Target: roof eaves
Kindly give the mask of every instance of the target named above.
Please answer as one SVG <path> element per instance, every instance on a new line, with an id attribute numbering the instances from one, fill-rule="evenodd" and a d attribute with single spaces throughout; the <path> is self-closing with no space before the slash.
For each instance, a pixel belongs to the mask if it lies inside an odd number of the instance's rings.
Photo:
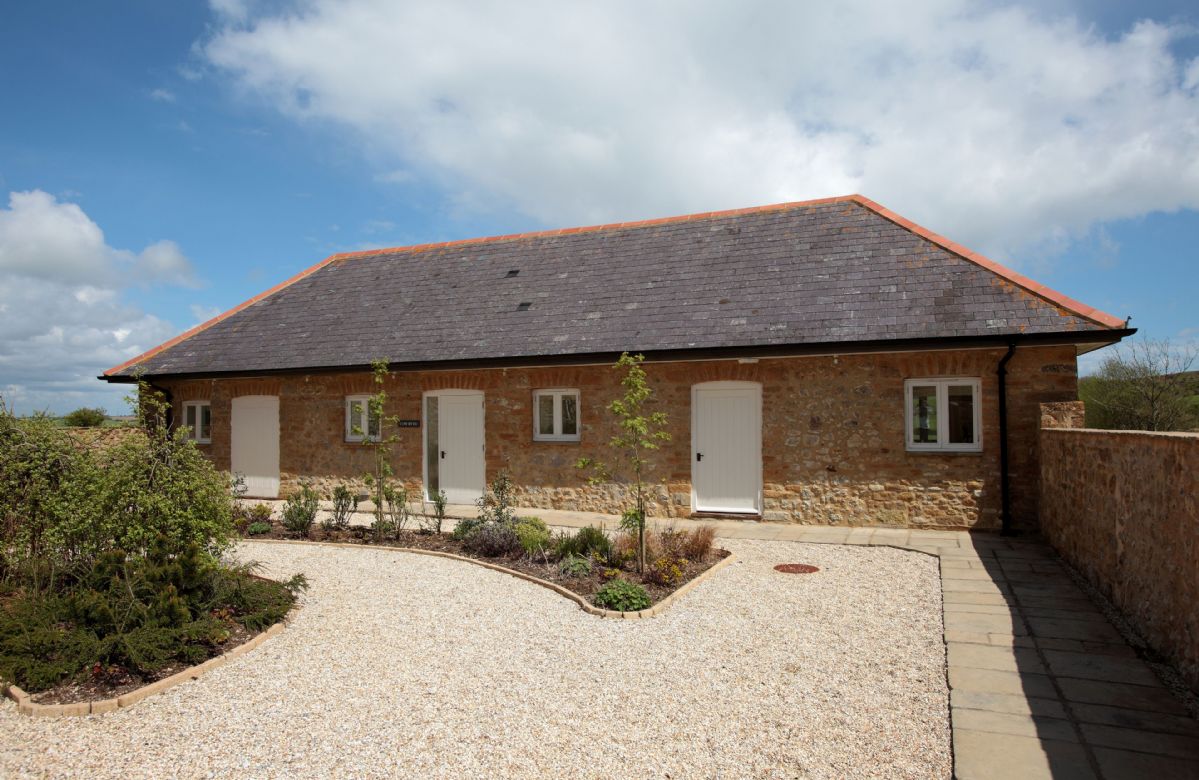
<path id="1" fill-rule="evenodd" d="M 322 268 L 342 258 L 344 254 L 334 254 L 265 291 L 230 309 L 137 356 L 130 359 L 119 365 L 104 371 L 103 376 L 107 377 L 115 375 L 131 367 L 143 362 L 168 349 L 210 328 L 224 320 L 258 302 L 311 275 Z"/>
<path id="2" fill-rule="evenodd" d="M 1058 307 L 1105 327 L 1124 329 L 1127 321 L 1093 307 L 1089 306 L 1028 278 L 1019 273 L 903 217 L 862 195 L 856 193 L 849 198 L 903 228 L 1006 279 L 1016 285 Z"/>

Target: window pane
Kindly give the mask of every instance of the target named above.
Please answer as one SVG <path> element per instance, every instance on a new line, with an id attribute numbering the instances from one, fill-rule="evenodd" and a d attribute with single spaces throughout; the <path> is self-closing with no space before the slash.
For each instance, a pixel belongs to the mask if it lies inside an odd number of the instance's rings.
<path id="1" fill-rule="evenodd" d="M 937 416 L 936 387 L 932 385 L 920 385 L 912 387 L 912 442 L 917 443 L 937 443 Z"/>
<path id="2" fill-rule="evenodd" d="M 185 424 L 189 429 L 189 437 L 194 438 L 196 437 L 196 405 L 189 405 L 185 407 Z"/>
<path id="3" fill-rule="evenodd" d="M 947 415 L 948 429 L 947 433 L 949 443 L 956 444 L 970 444 L 975 443 L 974 416 L 974 390 L 972 385 L 948 385 L 948 406 Z"/>
<path id="4" fill-rule="evenodd" d="M 427 482 L 426 489 L 428 497 L 432 499 L 439 490 L 439 467 L 440 463 L 439 450 L 439 423 L 438 414 L 439 410 L 438 397 L 429 395 L 426 400 L 426 460 Z"/>
<path id="5" fill-rule="evenodd" d="M 550 435 L 554 434 L 554 395 L 538 395 L 538 432 L 543 435 Z"/>
<path id="6" fill-rule="evenodd" d="M 349 416 L 350 434 L 354 436 L 360 436 L 364 433 L 363 428 L 362 402 L 358 400 L 351 400 L 349 407 Z"/>
<path id="7" fill-rule="evenodd" d="M 211 406 L 206 404 L 200 407 L 200 425 L 199 434 L 200 438 L 206 439 L 210 438 L 211 414 Z"/>
<path id="8" fill-rule="evenodd" d="M 578 397 L 573 394 L 564 394 L 561 398 L 562 427 L 561 431 L 563 435 L 568 435 L 573 436 L 578 434 L 577 413 Z"/>
<path id="9" fill-rule="evenodd" d="M 369 436 L 373 438 L 378 438 L 380 435 L 380 418 L 379 414 L 370 411 L 368 404 L 367 409 L 369 417 Z"/>

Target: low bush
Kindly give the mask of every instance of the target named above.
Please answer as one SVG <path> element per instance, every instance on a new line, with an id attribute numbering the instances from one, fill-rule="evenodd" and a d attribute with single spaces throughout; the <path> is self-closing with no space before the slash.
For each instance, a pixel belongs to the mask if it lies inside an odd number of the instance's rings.
<path id="1" fill-rule="evenodd" d="M 406 488 L 388 483 L 383 486 L 384 510 L 382 517 L 377 517 L 376 522 L 382 521 L 388 524 L 396 535 L 404 531 L 409 520 L 408 503 L 408 492 Z"/>
<path id="2" fill-rule="evenodd" d="M 519 542 L 526 555 L 533 556 L 540 554 L 550 546 L 551 534 L 545 522 L 536 517 L 523 517 L 516 522 L 515 529 Z"/>
<path id="3" fill-rule="evenodd" d="M 171 662 L 197 663 L 213 655 L 239 625 L 250 631 L 258 631 L 281 620 L 294 603 L 293 590 L 307 585 L 300 577 L 283 584 L 251 577 L 251 567 L 229 568 L 212 563 L 196 543 L 172 554 L 165 536 L 144 556 L 132 557 L 119 550 L 106 551 L 69 591 L 28 591 L 0 606 L 0 676 L 34 693 L 76 677 L 97 666 L 120 669 L 150 677 Z"/>
<path id="4" fill-rule="evenodd" d="M 562 576 L 571 577 L 585 577 L 590 575 L 592 571 L 592 565 L 590 559 L 573 555 L 562 558 L 558 565 L 558 571 Z"/>
<path id="5" fill-rule="evenodd" d="M 602 560 L 608 558 L 612 550 L 612 542 L 602 529 L 591 526 L 587 526 L 578 530 L 574 535 L 563 534 L 558 537 L 555 548 L 557 558 L 576 557 L 589 557 L 594 556 Z"/>
<path id="6" fill-rule="evenodd" d="M 272 529 L 271 523 L 261 522 L 252 522 L 247 529 L 247 533 L 252 536 L 263 535 L 269 533 Z"/>
<path id="7" fill-rule="evenodd" d="M 497 557 L 511 555 L 521 550 L 521 544 L 514 529 L 511 524 L 496 522 L 486 522 L 479 525 L 465 537 L 463 543 L 464 547 L 468 552 L 486 557 Z"/>
<path id="8" fill-rule="evenodd" d="M 73 427 L 99 427 L 103 425 L 107 418 L 107 414 L 105 410 L 101 408 L 95 408 L 81 407 L 67 414 L 63 419 L 65 425 Z"/>
<path id="9" fill-rule="evenodd" d="M 607 609 L 625 612 L 637 611 L 648 608 L 651 604 L 651 600 L 647 592 L 642 586 L 624 579 L 614 579 L 603 586 L 595 593 L 593 601 L 596 606 Z"/>
<path id="10" fill-rule="evenodd" d="M 468 537 L 477 529 L 483 525 L 483 521 L 475 518 L 465 518 L 458 521 L 454 529 L 451 533 L 451 538 L 455 540 L 462 541 Z"/>
<path id="11" fill-rule="evenodd" d="M 270 523 L 272 516 L 272 510 L 270 506 L 264 503 L 257 503 L 248 510 L 248 515 L 251 523 Z"/>
<path id="12" fill-rule="evenodd" d="M 358 501 L 357 495 L 344 485 L 337 485 L 329 496 L 332 502 L 332 511 L 322 522 L 322 527 L 326 532 L 337 531 L 344 531 L 349 527 L 351 515 L 357 509 Z"/>
<path id="13" fill-rule="evenodd" d="M 646 582 L 662 586 L 670 586 L 682 580 L 687 561 L 683 559 L 671 556 L 663 556 L 656 559 L 646 567 L 643 578 Z"/>
<path id="14" fill-rule="evenodd" d="M 282 511 L 281 524 L 288 533 L 297 538 L 305 538 L 310 535 L 312 526 L 316 518 L 318 507 L 318 496 L 311 488 L 309 484 L 302 482 L 299 490 L 288 497 Z"/>
<path id="15" fill-rule="evenodd" d="M 715 529 L 710 526 L 699 526 L 689 532 L 682 550 L 682 557 L 692 561 L 705 561 L 710 554 L 713 546 L 715 535 Z"/>

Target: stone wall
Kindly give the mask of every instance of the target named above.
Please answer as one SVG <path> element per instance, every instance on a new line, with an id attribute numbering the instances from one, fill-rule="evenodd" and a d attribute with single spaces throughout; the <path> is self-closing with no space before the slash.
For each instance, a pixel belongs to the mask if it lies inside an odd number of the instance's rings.
<path id="1" fill-rule="evenodd" d="M 691 387 L 700 381 L 750 380 L 762 384 L 764 519 L 777 521 L 841 525 L 889 525 L 935 528 L 999 527 L 999 484 L 996 368 L 1003 348 L 928 352 L 766 359 L 750 364 L 728 361 L 652 363 L 645 368 L 668 418 L 673 439 L 654 455 L 651 476 L 654 515 L 684 517 L 691 512 Z M 487 478 L 507 469 L 520 487 L 522 505 L 615 513 L 621 509 L 625 492 L 622 486 L 590 486 L 573 465 L 579 457 L 610 458 L 607 443 L 615 431 L 605 405 L 620 393 L 618 373 L 610 366 L 395 373 L 387 380 L 388 415 L 419 420 L 423 392 L 441 388 L 484 390 Z M 220 468 L 229 468 L 229 401 L 237 395 L 280 394 L 282 476 L 286 490 L 300 477 L 315 478 L 325 491 L 338 481 L 355 482 L 369 468 L 370 455 L 361 445 L 344 442 L 344 395 L 372 392 L 371 376 L 363 374 L 312 375 L 167 383 L 175 403 L 206 398 L 212 402 L 212 443 L 204 447 Z M 1020 348 L 1008 366 L 1013 504 L 1017 525 L 1035 525 L 1039 471 L 1036 442 L 1041 403 L 1076 399 L 1075 351 L 1068 347 Z M 908 452 L 905 448 L 903 387 L 906 377 L 975 376 L 982 379 L 983 449 L 981 453 Z M 556 387 L 579 388 L 581 441 L 566 443 L 532 442 L 532 389 Z M 398 429 L 392 467 L 413 491 L 420 491 L 423 429 Z"/>
<path id="2" fill-rule="evenodd" d="M 1041 433 L 1042 529 L 1048 540 L 1134 623 L 1148 642 L 1178 665 L 1194 689 L 1199 688 L 1199 434 L 1135 432 L 1045 428 Z"/>
<path id="3" fill-rule="evenodd" d="M 141 427 L 123 426 L 121 427 L 68 427 L 64 429 L 73 440 L 85 447 L 102 449 L 120 444 L 130 437 L 143 434 Z"/>

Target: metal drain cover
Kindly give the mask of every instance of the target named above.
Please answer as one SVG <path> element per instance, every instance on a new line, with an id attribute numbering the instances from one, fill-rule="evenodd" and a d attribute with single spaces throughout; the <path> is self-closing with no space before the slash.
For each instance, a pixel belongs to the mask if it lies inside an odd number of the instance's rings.
<path id="1" fill-rule="evenodd" d="M 819 571 L 818 567 L 811 565 L 798 563 L 777 564 L 774 569 L 779 572 L 792 574 L 800 574 L 813 573 Z"/>

